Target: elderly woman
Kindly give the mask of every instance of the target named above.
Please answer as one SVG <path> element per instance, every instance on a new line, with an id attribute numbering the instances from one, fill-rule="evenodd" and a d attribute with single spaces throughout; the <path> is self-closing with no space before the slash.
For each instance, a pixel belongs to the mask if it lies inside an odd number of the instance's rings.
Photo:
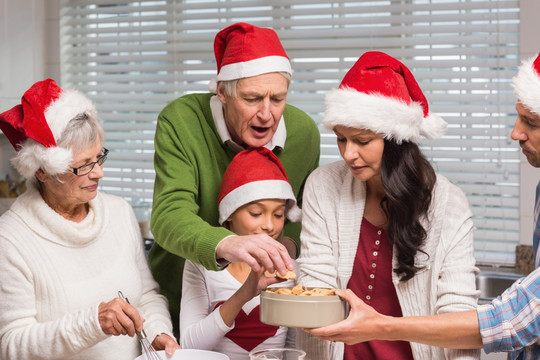
<path id="1" fill-rule="evenodd" d="M 299 283 L 308 286 L 321 286 L 350 289 L 359 297 L 385 315 L 402 316 L 436 314 L 475 309 L 478 294 L 475 284 L 476 267 L 473 251 L 473 230 L 472 215 L 463 192 L 444 177 L 437 174 L 419 149 L 419 136 L 438 137 L 447 125 L 441 118 L 429 111 L 427 101 L 412 74 L 402 63 L 386 54 L 377 51 L 363 54 L 346 75 L 339 87 L 327 94 L 324 125 L 336 134 L 338 147 L 343 160 L 320 167 L 309 177 L 305 187 L 299 265 Z M 320 340 L 300 331 L 296 345 L 306 351 L 310 359 L 390 359 L 395 360 L 472 359 L 479 358 L 479 350 L 444 349 L 400 341 L 373 341 L 351 345 Z M 351 328 L 358 324 L 348 321 Z"/>
<path id="2" fill-rule="evenodd" d="M 109 151 L 103 147 L 104 134 L 92 102 L 75 90 L 61 90 L 52 79 L 35 83 L 23 96 L 22 103 L 0 115 L 0 128 L 18 152 L 11 162 L 27 181 L 27 189 L 0 219 L 0 272 L 2 276 L 0 292 L 0 359 L 118 359 L 132 360 L 142 352 L 134 332 L 144 329 L 155 348 L 172 353 L 179 347 L 172 335 L 172 326 L 165 298 L 158 294 L 158 285 L 153 279 L 147 264 L 140 231 L 132 209 L 127 202 L 115 196 L 99 193 L 98 184 L 103 175 L 103 166 Z M 130 304 L 118 298 L 119 290 L 129 299 Z"/>

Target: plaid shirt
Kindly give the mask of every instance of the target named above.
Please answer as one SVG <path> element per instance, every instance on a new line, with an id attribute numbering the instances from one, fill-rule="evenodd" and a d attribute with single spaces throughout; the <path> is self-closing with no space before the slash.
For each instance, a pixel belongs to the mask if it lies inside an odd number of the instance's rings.
<path id="1" fill-rule="evenodd" d="M 534 217 L 535 221 L 533 233 L 533 246 L 535 257 L 535 266 L 536 268 L 540 267 L 540 253 L 538 250 L 538 245 L 540 238 L 540 182 L 539 182 L 536 189 L 536 203 L 534 211 Z"/>
<path id="2" fill-rule="evenodd" d="M 477 312 L 484 349 L 486 353 L 498 351 L 511 352 L 511 359 L 540 359 L 540 345 L 536 342 L 540 334 L 540 276 L 538 244 L 540 237 L 540 181 L 536 190 L 535 223 L 533 237 L 536 270 L 527 276 L 517 281 L 500 296 L 489 304 L 479 306 Z"/>

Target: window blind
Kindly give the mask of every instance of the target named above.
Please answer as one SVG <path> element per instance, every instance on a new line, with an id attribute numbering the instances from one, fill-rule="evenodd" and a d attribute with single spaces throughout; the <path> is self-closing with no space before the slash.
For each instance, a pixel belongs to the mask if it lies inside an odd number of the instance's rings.
<path id="1" fill-rule="evenodd" d="M 519 241 L 519 152 L 509 135 L 515 119 L 514 98 L 510 83 L 519 63 L 519 0 L 410 0 L 406 1 L 240 0 L 179 0 L 159 1 L 63 0 L 61 7 L 61 59 L 62 87 L 77 87 L 95 101 L 107 134 L 106 145 L 111 151 L 100 190 L 122 196 L 136 205 L 151 207 L 154 176 L 153 163 L 153 138 L 158 112 L 170 101 L 186 93 L 208 91 L 208 82 L 216 74 L 212 42 L 216 33 L 227 25 L 241 21 L 275 29 L 291 59 L 294 72 L 288 102 L 306 111 L 320 124 L 324 107 L 324 94 L 338 85 L 341 79 L 362 53 L 373 50 L 386 52 L 404 62 L 415 75 L 429 102 L 431 111 L 440 115 L 450 124 L 443 139 L 421 141 L 422 149 L 438 171 L 446 176 L 466 193 L 474 215 L 476 256 L 479 263 L 513 264 L 515 246 Z M 321 165 L 340 159 L 334 135 L 321 127 Z"/>

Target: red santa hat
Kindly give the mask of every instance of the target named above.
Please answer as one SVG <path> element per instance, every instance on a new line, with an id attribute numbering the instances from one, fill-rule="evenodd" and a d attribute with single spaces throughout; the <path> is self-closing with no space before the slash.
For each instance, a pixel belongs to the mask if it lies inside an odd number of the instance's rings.
<path id="1" fill-rule="evenodd" d="M 297 205 L 295 196 L 284 169 L 276 155 L 266 148 L 251 148 L 238 153 L 227 168 L 223 177 L 218 198 L 219 218 L 219 223 L 222 224 L 240 207 L 256 200 L 269 199 L 283 199 L 287 200 L 287 209 L 286 214 L 289 219 L 294 222 L 300 221 L 301 217 L 301 211 Z"/>
<path id="2" fill-rule="evenodd" d="M 437 115 L 430 113 L 427 101 L 418 84 L 409 69 L 399 61 L 382 52 L 367 52 L 361 56 L 351 69 L 347 72 L 338 89 L 331 90 L 326 96 L 326 108 L 323 123 L 330 130 L 339 125 L 356 128 L 372 130 L 387 139 L 392 139 L 398 143 L 405 141 L 418 142 L 420 136 L 435 138 L 441 136 L 446 128 L 446 122 Z"/>
<path id="3" fill-rule="evenodd" d="M 517 74 L 513 79 L 512 86 L 519 102 L 523 104 L 527 109 L 539 116 L 540 116 L 540 54 L 538 54 L 536 58 L 533 57 L 522 62 L 520 66 Z"/>
<path id="4" fill-rule="evenodd" d="M 39 168 L 51 175 L 63 173 L 68 169 L 73 157 L 71 149 L 57 147 L 57 142 L 70 120 L 82 113 L 97 117 L 97 113 L 94 104 L 87 98 L 76 90 L 62 90 L 53 79 L 47 79 L 36 83 L 25 92 L 21 100 L 21 104 L 15 106 L 11 109 L 0 114 L 0 128 L 17 152 L 16 156 L 12 159 L 12 163 L 19 173 L 26 178 L 31 178 Z"/>
<path id="5" fill-rule="evenodd" d="M 274 72 L 285 72 L 292 74 L 291 66 L 286 53 L 277 35 L 274 30 L 267 28 L 261 28 L 245 23 L 236 23 L 225 28 L 216 35 L 214 43 L 214 51 L 217 64 L 217 78 L 210 83 L 210 90 L 215 92 L 217 82 L 244 78 Z"/>

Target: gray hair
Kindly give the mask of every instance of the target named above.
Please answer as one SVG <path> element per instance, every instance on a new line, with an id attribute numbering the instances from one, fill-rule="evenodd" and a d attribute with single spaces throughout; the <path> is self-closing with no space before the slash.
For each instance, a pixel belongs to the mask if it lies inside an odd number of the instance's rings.
<path id="1" fill-rule="evenodd" d="M 74 154 L 75 154 L 95 144 L 99 140 L 104 142 L 105 136 L 103 128 L 100 123 L 99 119 L 94 115 L 94 116 L 85 112 L 77 115 L 76 117 L 69 121 L 66 127 L 63 131 L 57 143 L 57 146 L 71 149 Z"/>
<path id="2" fill-rule="evenodd" d="M 235 98 L 237 97 L 237 93 L 236 90 L 238 82 L 244 78 L 240 79 L 228 80 L 220 81 L 218 84 L 219 89 L 226 95 Z M 287 82 L 287 87 L 289 87 L 291 79 L 291 74 L 287 72 L 277 72 L 286 78 Z"/>

